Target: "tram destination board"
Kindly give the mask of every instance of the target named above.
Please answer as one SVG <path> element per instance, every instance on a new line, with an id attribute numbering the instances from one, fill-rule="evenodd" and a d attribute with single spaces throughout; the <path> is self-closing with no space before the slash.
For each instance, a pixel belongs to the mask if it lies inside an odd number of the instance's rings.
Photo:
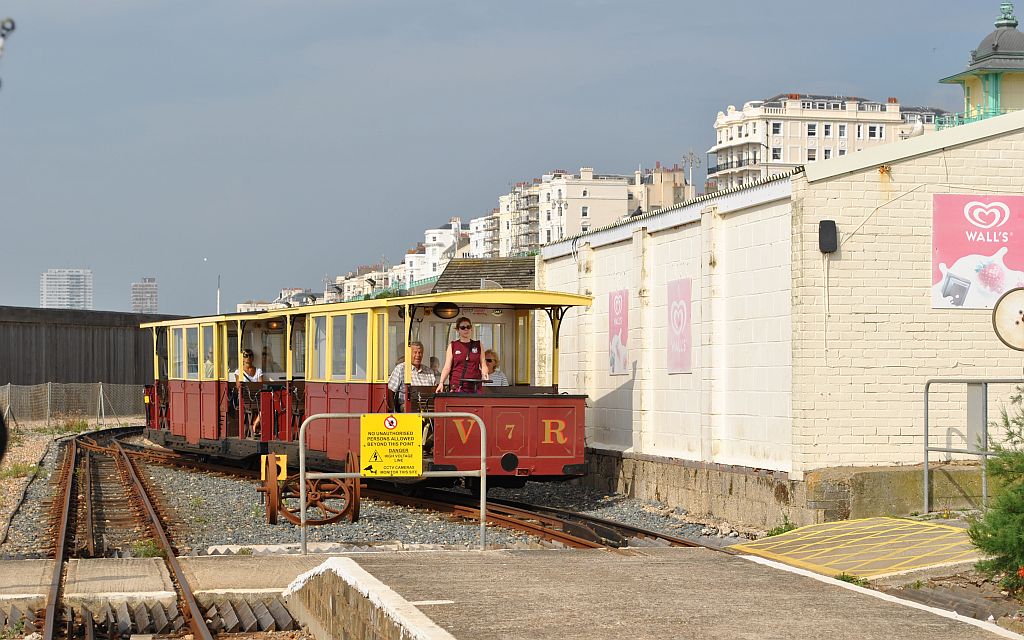
<path id="1" fill-rule="evenodd" d="M 408 476 L 414 477 L 422 475 L 422 418 L 416 414 L 362 414 L 361 421 L 360 473 L 364 477 L 387 477 Z"/>

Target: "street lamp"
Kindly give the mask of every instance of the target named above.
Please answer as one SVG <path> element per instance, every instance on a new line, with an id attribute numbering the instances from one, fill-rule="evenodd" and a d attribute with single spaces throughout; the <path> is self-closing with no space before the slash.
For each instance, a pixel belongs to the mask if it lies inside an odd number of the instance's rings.
<path id="1" fill-rule="evenodd" d="M 216 314 L 219 315 L 221 314 L 221 275 L 219 272 L 217 275 L 216 302 Z M 203 256 L 203 261 L 204 263 L 208 262 L 208 258 Z"/>

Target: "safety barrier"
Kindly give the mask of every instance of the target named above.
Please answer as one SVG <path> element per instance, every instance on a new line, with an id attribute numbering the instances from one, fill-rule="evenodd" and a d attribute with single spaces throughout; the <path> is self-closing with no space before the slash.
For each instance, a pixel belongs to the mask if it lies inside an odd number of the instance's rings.
<path id="1" fill-rule="evenodd" d="M 0 412 L 10 425 L 18 426 L 20 422 L 45 421 L 48 427 L 52 421 L 82 420 L 104 425 L 109 419 L 118 424 L 130 422 L 129 416 L 137 421 L 144 415 L 143 390 L 142 385 L 99 383 L 49 383 L 34 385 L 17 385 L 9 384 L 0 386 Z"/>
<path id="2" fill-rule="evenodd" d="M 361 472 L 306 472 L 306 429 L 311 422 L 322 419 L 342 419 L 361 418 L 365 413 L 324 413 L 309 416 L 302 422 L 299 432 L 299 454 L 300 470 L 299 474 L 300 494 L 300 523 L 301 551 L 303 555 L 307 555 L 306 522 L 306 479 L 358 479 L 362 477 Z M 468 418 L 474 420 L 481 430 L 480 471 L 434 471 L 422 472 L 420 477 L 480 477 L 480 550 L 486 549 L 486 448 L 487 435 L 485 423 L 475 414 L 463 412 L 426 412 L 413 415 L 423 418 Z M 397 477 L 395 476 L 373 476 L 377 477 Z"/>
<path id="3" fill-rule="evenodd" d="M 929 453 L 938 452 L 973 455 L 981 457 L 983 461 L 981 468 L 982 492 L 982 509 L 987 508 L 988 494 L 986 465 L 987 457 L 996 453 L 989 450 L 988 392 L 990 384 L 1024 384 L 1024 379 L 1006 378 L 980 379 L 937 378 L 926 380 L 924 392 L 924 442 L 923 513 L 929 513 L 930 508 L 929 489 Z M 967 449 L 930 446 L 929 433 L 929 392 L 932 384 L 950 384 L 967 385 L 967 410 L 966 432 Z"/>

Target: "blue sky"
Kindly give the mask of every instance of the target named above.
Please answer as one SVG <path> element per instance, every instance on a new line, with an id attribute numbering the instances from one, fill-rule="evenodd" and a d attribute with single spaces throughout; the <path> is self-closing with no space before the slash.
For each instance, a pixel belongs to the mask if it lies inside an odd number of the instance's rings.
<path id="1" fill-rule="evenodd" d="M 130 283 L 148 275 L 159 279 L 161 313 L 212 313 L 220 273 L 225 309 L 248 298 L 272 298 L 281 287 L 303 286 L 321 291 L 323 278 L 384 257 L 393 263 L 430 228 L 457 214 L 465 220 L 489 212 L 510 182 L 529 179 L 554 168 L 631 172 L 638 164 L 675 163 L 690 149 L 702 153 L 713 143 L 715 114 L 727 106 L 784 92 L 837 93 L 959 110 L 961 90 L 936 81 L 965 68 L 969 53 L 994 26 L 1000 2 L 778 2 L 773 3 L 576 0 L 493 2 L 488 0 L 270 1 L 171 2 L 18 0 L 0 3 L 0 14 L 18 21 L 0 63 L 0 305 L 37 306 L 39 273 L 50 267 L 92 268 L 96 309 L 129 310 Z"/>

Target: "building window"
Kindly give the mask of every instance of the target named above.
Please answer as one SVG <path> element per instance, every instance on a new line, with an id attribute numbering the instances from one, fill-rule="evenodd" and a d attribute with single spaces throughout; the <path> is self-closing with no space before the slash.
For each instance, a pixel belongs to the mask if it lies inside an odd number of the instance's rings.
<path id="1" fill-rule="evenodd" d="M 810 162 L 816 161 L 817 157 L 816 148 L 808 148 L 806 154 L 807 152 L 807 161 Z"/>
<path id="2" fill-rule="evenodd" d="M 560 201 L 562 198 L 562 190 L 558 188 L 557 197 Z"/>
<path id="3" fill-rule="evenodd" d="M 831 158 L 831 151 L 833 151 L 829 148 L 825 148 L 823 151 L 823 159 L 827 160 Z"/>
<path id="4" fill-rule="evenodd" d="M 771 127 L 772 135 L 782 135 L 782 122 L 772 122 Z"/>
<path id="5" fill-rule="evenodd" d="M 801 108 L 804 109 L 812 109 L 813 107 L 813 102 L 809 101 L 802 101 L 801 104 Z"/>
<path id="6" fill-rule="evenodd" d="M 838 124 L 838 137 L 843 139 L 847 138 L 847 124 Z"/>
<path id="7" fill-rule="evenodd" d="M 857 123 L 856 128 L 856 138 L 859 139 L 863 139 L 863 125 Z"/>
<path id="8" fill-rule="evenodd" d="M 884 125 L 868 125 L 868 139 L 884 139 L 885 135 L 884 129 L 885 129 Z"/>
<path id="9" fill-rule="evenodd" d="M 550 209 L 546 211 L 546 220 L 549 221 L 551 220 L 551 211 Z"/>
<path id="10" fill-rule="evenodd" d="M 832 137 L 832 123 L 824 123 L 823 126 L 823 133 L 824 137 L 828 138 Z"/>
<path id="11" fill-rule="evenodd" d="M 782 161 L 782 147 L 773 147 L 771 150 L 771 159 L 774 161 Z"/>
<path id="12" fill-rule="evenodd" d="M 581 227 L 581 231 L 584 233 L 588 232 L 590 230 L 590 226 L 589 223 L 583 223 Z"/>
<path id="13" fill-rule="evenodd" d="M 549 202 L 551 201 L 551 196 L 550 192 L 547 192 L 546 195 L 546 201 Z"/>
<path id="14" fill-rule="evenodd" d="M 809 137 L 817 137 L 817 123 L 806 123 L 806 135 Z"/>
<path id="15" fill-rule="evenodd" d="M 757 123 L 756 121 L 751 124 L 752 135 L 757 135 Z"/>
<path id="16" fill-rule="evenodd" d="M 588 195 L 588 190 L 584 189 L 582 192 L 582 197 L 587 197 Z"/>
<path id="17" fill-rule="evenodd" d="M 932 114 L 925 114 L 923 117 L 923 123 L 926 124 L 933 124 L 934 122 L 934 115 Z"/>
<path id="18" fill-rule="evenodd" d="M 588 217 L 588 206 L 582 206 L 581 209 L 581 217 L 585 218 Z"/>
<path id="19" fill-rule="evenodd" d="M 840 148 L 838 151 L 838 156 L 840 156 L 841 157 L 846 155 L 847 151 L 848 150 L 844 149 Z"/>
<path id="20" fill-rule="evenodd" d="M 546 242 L 549 243 L 551 242 L 551 230 L 549 229 L 547 230 L 546 231 Z"/>

